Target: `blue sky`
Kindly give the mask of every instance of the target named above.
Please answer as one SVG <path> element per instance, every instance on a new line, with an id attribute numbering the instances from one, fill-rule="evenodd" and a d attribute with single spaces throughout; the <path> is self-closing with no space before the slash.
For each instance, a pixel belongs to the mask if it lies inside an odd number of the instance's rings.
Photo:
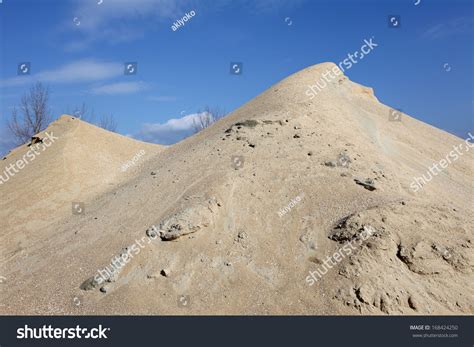
<path id="1" fill-rule="evenodd" d="M 435 126 L 462 137 L 473 130 L 473 2 L 469 0 L 373 0 L 305 0 L 101 0 L 34 0 L 3 0 L 0 6 L 0 153 L 12 146 L 5 123 L 12 109 L 34 81 L 39 80 L 48 85 L 51 95 L 51 107 L 54 117 L 85 102 L 98 115 L 113 114 L 117 120 L 119 133 L 154 142 L 169 144 L 189 134 L 192 115 L 207 105 L 232 111 L 285 77 L 308 66 L 327 61 L 339 62 L 361 46 L 364 40 L 372 37 L 379 47 L 345 73 L 351 80 L 372 87 L 380 101 Z M 138 62 L 137 75 L 124 75 L 124 62 Z M 31 75 L 16 76 L 20 62 L 31 62 Z M 174 32 L 172 24 L 193 10 L 195 15 Z M 236 76 L 229 73 L 231 62 L 243 62 L 243 74 Z M 388 15 L 401 15 L 401 27 L 388 28 Z"/>

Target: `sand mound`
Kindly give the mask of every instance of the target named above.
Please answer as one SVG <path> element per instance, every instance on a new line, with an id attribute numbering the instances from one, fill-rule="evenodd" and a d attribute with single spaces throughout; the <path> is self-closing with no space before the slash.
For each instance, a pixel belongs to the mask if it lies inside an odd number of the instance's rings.
<path id="1" fill-rule="evenodd" d="M 3 172 L 0 188 L 0 224 L 2 247 L 11 248 L 1 253 L 15 259 L 15 254 L 27 251 L 32 243 L 52 236 L 56 233 L 49 226 L 76 213 L 80 215 L 87 204 L 97 196 L 113 190 L 131 178 L 138 167 L 164 148 L 160 146 L 144 143 L 107 131 L 68 115 L 63 115 L 45 130 L 34 137 L 31 142 L 17 148 L 1 161 L 3 168 L 10 168 L 8 172 Z M 140 152 L 139 159 L 129 168 L 124 166 Z"/>
<path id="2" fill-rule="evenodd" d="M 305 91 L 335 64 L 326 63 L 310 67 L 285 79 L 206 130 L 164 150 L 157 150 L 156 155 L 130 174 L 130 178 L 86 202 L 86 216 L 66 216 L 52 225 L 38 226 L 39 235 L 54 235 L 54 240 L 43 236 L 26 248 L 7 233 L 1 237 L 8 240 L 2 261 L 5 277 L 16 279 L 2 284 L 1 313 L 82 314 L 449 314 L 472 313 L 473 262 L 472 241 L 472 152 L 468 151 L 416 193 L 409 188 L 414 177 L 426 173 L 428 167 L 443 158 L 463 140 L 404 115 L 401 122 L 389 121 L 390 108 L 378 102 L 372 90 L 352 82 L 342 75 L 332 81 L 312 100 Z M 86 168 L 93 151 L 76 144 L 84 138 L 75 136 L 68 144 L 84 159 L 67 162 L 76 166 L 77 179 L 88 180 L 86 173 L 95 172 L 97 167 Z M 96 145 L 93 150 L 100 150 L 104 156 L 117 155 L 115 146 Z M 23 213 L 23 218 L 35 226 L 46 215 Z M 2 219 L 13 225 L 19 216 L 3 214 Z M 335 253 L 341 254 L 331 267 L 325 266 Z M 47 181 L 48 170 L 38 176 Z M 10 209 L 20 208 L 16 200 Z M 23 248 L 26 254 L 14 256 Z M 99 282 L 95 276 L 106 273 Z M 311 284 L 311 272 L 317 280 Z"/>

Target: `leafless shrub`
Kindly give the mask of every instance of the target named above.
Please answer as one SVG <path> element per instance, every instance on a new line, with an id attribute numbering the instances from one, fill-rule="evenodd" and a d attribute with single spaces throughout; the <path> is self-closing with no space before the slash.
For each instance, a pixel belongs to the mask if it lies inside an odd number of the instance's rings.
<path id="1" fill-rule="evenodd" d="M 19 107 L 19 110 L 15 107 L 12 112 L 10 120 L 8 122 L 8 126 L 18 144 L 22 144 L 30 141 L 33 136 L 42 131 L 47 127 L 51 120 L 51 114 L 48 103 L 49 101 L 49 90 L 40 82 L 38 82 L 32 86 L 28 92 L 22 96 Z"/>
<path id="2" fill-rule="evenodd" d="M 117 122 L 113 114 L 101 116 L 99 120 L 96 123 L 96 117 L 94 109 L 90 109 L 84 102 L 79 106 L 77 106 L 72 109 L 72 114 L 69 110 L 69 107 L 64 113 L 73 115 L 81 120 L 89 123 L 94 124 L 104 129 L 109 131 L 116 132 L 117 126 Z"/>
<path id="3" fill-rule="evenodd" d="M 208 127 L 226 115 L 225 111 L 218 108 L 211 108 L 206 105 L 204 111 L 197 111 L 197 117 L 193 119 L 193 128 L 195 133 L 197 133 L 204 129 Z"/>
<path id="4" fill-rule="evenodd" d="M 107 116 L 102 116 L 98 124 L 98 126 L 99 126 L 104 129 L 112 132 L 116 132 L 117 126 L 117 122 L 114 117 L 113 114 L 111 114 Z"/>

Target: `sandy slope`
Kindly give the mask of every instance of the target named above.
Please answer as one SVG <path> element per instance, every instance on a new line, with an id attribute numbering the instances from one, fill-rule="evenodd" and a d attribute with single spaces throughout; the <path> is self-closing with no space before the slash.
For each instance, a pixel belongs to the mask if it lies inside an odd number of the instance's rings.
<path id="1" fill-rule="evenodd" d="M 334 64 L 326 63 L 307 68 L 285 79 L 203 132 L 157 153 L 136 170 L 112 185 L 94 187 L 96 180 L 90 173 L 105 175 L 99 182 L 107 182 L 116 166 L 91 164 L 88 158 L 98 151 L 104 156 L 123 160 L 125 150 L 134 154 L 133 145 L 118 140 L 109 147 L 90 129 L 90 145 L 82 149 L 85 139 L 72 131 L 71 120 L 61 121 L 71 138 L 41 158 L 41 164 L 51 168 L 40 171 L 31 164 L 20 173 L 31 179 L 22 182 L 19 175 L 0 188 L 1 202 L 0 220 L 2 251 L 2 274 L 8 279 L 1 284 L 0 313 L 21 314 L 472 314 L 473 280 L 473 209 L 473 153 L 468 151 L 415 194 L 408 188 L 414 176 L 421 176 L 433 162 L 438 162 L 463 140 L 404 115 L 401 122 L 388 122 L 389 107 L 378 102 L 371 90 L 341 77 L 333 81 L 312 101 L 305 94 L 307 86 L 316 82 Z M 45 203 L 48 212 L 23 206 L 38 206 L 40 197 L 34 192 L 48 184 L 50 194 L 61 197 L 64 189 L 75 191 L 74 184 L 84 179 L 91 188 L 85 216 L 70 215 Z M 309 272 L 320 268 L 327 257 L 348 244 L 357 245 L 315 284 L 309 286 Z M 108 283 L 95 286 L 88 280 L 111 263 L 112 257 L 128 251 L 129 257 Z M 47 164 L 67 159 L 62 152 L 75 150 L 77 160 L 66 161 L 62 171 Z M 347 167 L 330 165 L 342 152 L 351 160 Z M 368 190 L 355 182 L 354 178 L 374 180 L 376 189 Z M 161 236 L 150 243 L 145 231 L 154 224 Z M 68 181 L 63 172 L 75 165 L 77 176 Z M 373 235 L 361 242 L 363 229 L 372 229 Z M 294 206 L 282 216 L 278 213 L 294 199 Z M 243 156 L 243 164 L 236 166 L 232 156 Z M 34 188 L 33 177 L 44 182 Z"/>

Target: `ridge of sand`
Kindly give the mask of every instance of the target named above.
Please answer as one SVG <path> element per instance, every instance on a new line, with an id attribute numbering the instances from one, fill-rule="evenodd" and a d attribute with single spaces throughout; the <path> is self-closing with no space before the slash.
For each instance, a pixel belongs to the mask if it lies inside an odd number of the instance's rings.
<path id="1" fill-rule="evenodd" d="M 325 63 L 307 68 L 284 79 L 209 128 L 158 153 L 139 168 L 129 180 L 88 202 L 86 216 L 71 216 L 39 231 L 44 237 L 26 245 L 10 239 L 3 253 L 2 267 L 7 279 L 1 288 L 0 312 L 6 314 L 432 314 L 472 314 L 473 280 L 472 187 L 473 152 L 467 152 L 415 194 L 410 188 L 413 177 L 422 175 L 432 163 L 444 157 L 463 140 L 403 114 L 401 122 L 388 122 L 389 107 L 379 103 L 371 89 L 350 81 L 344 76 L 333 80 L 312 100 L 304 92 L 335 64 Z M 110 268 L 112 256 L 133 254 L 105 285 L 81 289 L 100 270 Z M 339 252 L 350 241 L 358 245 L 330 268 L 318 282 L 309 286 L 309 272 L 323 271 L 327 257 Z M 374 231 L 370 238 L 362 241 L 361 234 L 366 228 Z M 376 190 L 364 189 L 366 179 L 372 180 Z M 4 214 L 0 218 L 14 224 L 15 220 Z M 157 238 L 148 244 L 147 232 Z M 154 225 L 157 235 L 149 232 Z"/>

